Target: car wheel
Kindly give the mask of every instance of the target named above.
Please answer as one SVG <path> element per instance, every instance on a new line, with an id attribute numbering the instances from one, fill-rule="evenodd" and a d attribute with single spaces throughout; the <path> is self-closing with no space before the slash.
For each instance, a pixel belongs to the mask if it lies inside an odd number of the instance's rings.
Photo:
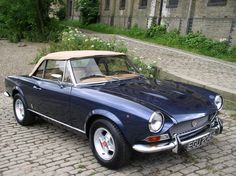
<path id="1" fill-rule="evenodd" d="M 91 148 L 96 158 L 100 164 L 107 167 L 111 169 L 117 169 L 121 167 L 129 161 L 131 155 L 131 151 L 130 147 L 127 143 L 120 131 L 114 124 L 108 121 L 103 119 L 99 119 L 92 124 L 89 133 L 89 140 Z"/>
<path id="2" fill-rule="evenodd" d="M 19 124 L 25 126 L 33 124 L 35 121 L 35 116 L 26 109 L 26 104 L 22 96 L 23 95 L 17 94 L 14 96 L 13 105 L 14 114 L 16 119 Z"/>

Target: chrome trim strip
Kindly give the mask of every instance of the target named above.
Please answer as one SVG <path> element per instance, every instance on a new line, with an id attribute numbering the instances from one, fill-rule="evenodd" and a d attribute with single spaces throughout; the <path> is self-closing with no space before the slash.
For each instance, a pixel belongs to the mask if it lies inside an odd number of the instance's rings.
<path id="1" fill-rule="evenodd" d="M 7 92 L 2 93 L 7 97 L 10 97 L 10 94 Z"/>
<path id="2" fill-rule="evenodd" d="M 71 126 L 62 122 L 56 120 L 47 116 L 40 113 L 31 109 L 27 109 L 30 111 L 39 115 L 52 121 L 60 124 L 67 127 L 82 133 L 85 134 L 85 131 L 79 129 Z"/>

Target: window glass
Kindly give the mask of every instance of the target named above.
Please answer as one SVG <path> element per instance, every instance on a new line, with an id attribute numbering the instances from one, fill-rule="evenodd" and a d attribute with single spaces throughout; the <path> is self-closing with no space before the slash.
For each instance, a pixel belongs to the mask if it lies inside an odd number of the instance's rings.
<path id="1" fill-rule="evenodd" d="M 75 59 L 71 61 L 72 69 L 75 76 L 76 82 L 91 82 L 104 81 L 108 81 L 114 79 L 123 79 L 135 77 L 138 74 L 135 69 L 128 60 L 125 56 L 106 56 L 102 57 L 92 58 L 79 59 Z"/>
<path id="2" fill-rule="evenodd" d="M 57 81 L 56 80 L 62 81 L 63 76 L 64 72 L 65 65 L 65 61 L 64 61 L 48 60 L 47 63 L 45 73 L 45 79 L 53 80 Z"/>
<path id="3" fill-rule="evenodd" d="M 146 8 L 147 6 L 148 0 L 140 0 L 139 3 L 139 8 Z"/>
<path id="4" fill-rule="evenodd" d="M 46 61 L 43 62 L 43 64 L 42 62 L 40 66 L 34 74 L 33 76 L 40 77 L 38 78 L 43 78 L 43 73 L 45 66 Z"/>
<path id="5" fill-rule="evenodd" d="M 110 8 L 110 0 L 105 0 L 105 10 L 109 10 Z"/>
<path id="6" fill-rule="evenodd" d="M 176 8 L 178 6 L 179 0 L 169 0 L 168 3 L 167 7 L 170 8 Z"/>
<path id="7" fill-rule="evenodd" d="M 125 8 L 126 0 L 120 0 L 120 10 L 124 10 Z"/>
<path id="8" fill-rule="evenodd" d="M 227 4 L 227 0 L 209 0 L 208 3 L 208 5 L 216 6 L 219 5 L 226 5 Z"/>
<path id="9" fill-rule="evenodd" d="M 94 58 L 89 58 L 85 59 L 79 59 L 71 61 L 72 66 L 76 81 L 79 82 L 81 78 L 86 77 L 92 74 L 95 75 L 99 74 L 100 75 L 102 74 Z"/>

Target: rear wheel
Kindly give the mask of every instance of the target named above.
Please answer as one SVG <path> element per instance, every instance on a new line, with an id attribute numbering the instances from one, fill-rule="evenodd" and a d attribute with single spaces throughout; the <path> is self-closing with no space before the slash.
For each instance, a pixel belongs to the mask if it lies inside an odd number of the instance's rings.
<path id="1" fill-rule="evenodd" d="M 35 121 L 35 116 L 26 109 L 26 104 L 21 94 L 16 94 L 14 97 L 13 104 L 13 108 L 15 116 L 16 119 L 19 124 L 25 126 L 33 124 Z"/>
<path id="2" fill-rule="evenodd" d="M 120 131 L 114 124 L 108 121 L 103 119 L 100 119 L 96 121 L 91 125 L 89 136 L 90 145 L 94 154 L 96 158 L 100 164 L 107 167 L 111 169 L 117 169 L 121 167 L 129 161 L 131 155 L 131 151 L 130 147 L 125 140 Z"/>

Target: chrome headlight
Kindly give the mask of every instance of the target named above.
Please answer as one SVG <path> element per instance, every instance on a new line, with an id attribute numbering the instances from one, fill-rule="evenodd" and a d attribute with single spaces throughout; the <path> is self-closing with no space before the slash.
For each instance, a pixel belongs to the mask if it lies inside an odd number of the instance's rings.
<path id="1" fill-rule="evenodd" d="M 214 100 L 214 102 L 218 110 L 221 110 L 223 105 L 223 98 L 221 96 L 217 95 Z"/>
<path id="2" fill-rule="evenodd" d="M 157 133 L 159 130 L 160 132 L 160 130 L 163 125 L 164 121 L 164 117 L 162 113 L 158 112 L 154 112 L 151 116 L 149 120 L 149 130 L 152 132 Z"/>

